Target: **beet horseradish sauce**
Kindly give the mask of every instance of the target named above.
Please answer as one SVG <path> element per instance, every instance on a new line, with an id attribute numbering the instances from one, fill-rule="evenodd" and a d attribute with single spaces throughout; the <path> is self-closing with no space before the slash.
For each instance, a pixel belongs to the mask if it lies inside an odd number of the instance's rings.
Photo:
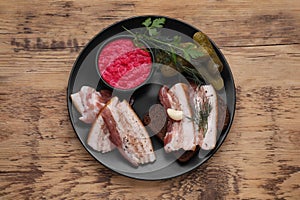
<path id="1" fill-rule="evenodd" d="M 151 71 L 152 63 L 152 58 L 150 53 L 145 46 L 139 47 L 136 46 L 131 38 L 121 37 L 109 42 L 103 47 L 98 56 L 98 69 L 103 80 L 113 88 L 126 90 L 135 88 L 145 82 L 149 76 Z"/>

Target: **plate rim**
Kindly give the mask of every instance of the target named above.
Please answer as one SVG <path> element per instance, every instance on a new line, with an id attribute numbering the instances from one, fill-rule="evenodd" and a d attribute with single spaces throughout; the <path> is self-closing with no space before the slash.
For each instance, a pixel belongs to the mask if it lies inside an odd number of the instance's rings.
<path id="1" fill-rule="evenodd" d="M 67 87 L 67 97 L 66 95 L 67 103 L 68 115 L 74 132 L 82 145 L 87 152 L 91 156 L 99 163 L 108 169 L 120 175 L 137 180 L 152 181 L 168 180 L 182 175 L 193 171 L 208 161 L 219 149 L 223 144 L 227 137 L 229 133 L 234 120 L 236 108 L 236 88 L 233 75 L 229 64 L 224 55 L 217 45 L 216 45 L 214 41 L 207 36 L 210 41 L 217 52 L 216 52 L 221 59 L 223 64 L 225 65 L 229 75 L 229 79 L 233 87 L 232 92 L 233 90 L 232 96 L 233 104 L 232 113 L 230 113 L 230 119 L 225 131 L 224 132 L 219 144 L 214 149 L 210 151 L 209 155 L 204 157 L 201 162 L 192 167 L 182 171 L 173 175 L 169 175 L 158 178 L 152 178 L 140 177 L 137 175 L 145 173 L 140 173 L 136 174 L 128 172 L 124 173 L 124 172 L 113 169 L 95 157 L 86 146 L 84 142 L 79 136 L 79 135 L 75 129 L 74 124 L 74 119 L 71 113 L 72 105 L 70 98 L 72 85 L 73 81 L 72 75 L 81 67 L 77 67 L 78 64 L 85 52 L 87 47 L 91 46 L 98 37 L 104 32 L 108 30 L 112 27 L 134 19 L 141 18 L 164 18 L 167 20 L 172 20 L 190 27 L 197 31 L 201 31 L 201 30 L 192 25 L 189 24 L 179 19 L 161 15 L 138 15 L 127 18 L 124 18 L 113 23 L 104 28 L 95 35 L 89 41 L 78 54 L 72 66 L 69 76 Z M 151 171 L 147 173 L 152 173 Z"/>

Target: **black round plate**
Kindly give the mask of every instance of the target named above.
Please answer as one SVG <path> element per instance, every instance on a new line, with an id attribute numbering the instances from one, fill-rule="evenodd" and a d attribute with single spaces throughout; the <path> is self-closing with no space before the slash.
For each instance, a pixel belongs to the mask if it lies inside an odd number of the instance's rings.
<path id="1" fill-rule="evenodd" d="M 192 170 L 201 165 L 214 155 L 225 139 L 230 129 L 234 117 L 236 98 L 235 87 L 232 74 L 229 66 L 221 52 L 212 41 L 211 41 L 224 67 L 221 75 L 224 81 L 224 85 L 225 91 L 224 96 L 229 111 L 230 119 L 227 128 L 219 134 L 216 146 L 212 151 L 200 151 L 198 155 L 193 157 L 190 161 L 184 164 L 174 161 L 174 157 L 165 153 L 163 149 L 162 144 L 153 137 L 151 138 L 156 154 L 157 160 L 153 163 L 143 165 L 136 168 L 131 166 L 116 150 L 105 154 L 97 152 L 90 148 L 86 143 L 87 135 L 91 126 L 84 123 L 78 120 L 79 114 L 74 107 L 70 98 L 70 95 L 79 91 L 82 86 L 86 85 L 99 89 L 103 87 L 98 74 L 95 61 L 99 47 L 108 38 L 124 31 L 124 26 L 128 29 L 133 29 L 142 27 L 142 22 L 151 17 L 152 19 L 164 17 L 166 19 L 165 28 L 177 31 L 192 38 L 195 32 L 199 30 L 183 22 L 170 18 L 162 16 L 140 16 L 127 19 L 114 24 L 102 31 L 87 44 L 80 54 L 76 61 L 70 74 L 67 92 L 67 102 L 70 119 L 75 132 L 85 149 L 98 161 L 105 166 L 123 175 L 133 178 L 147 180 L 158 180 L 170 178 L 183 174 Z M 137 101 L 133 107 L 141 118 L 148 110 L 151 105 L 157 103 L 157 97 L 155 96 L 160 87 L 159 84 L 154 83 L 146 86 L 139 89 L 133 94 Z"/>

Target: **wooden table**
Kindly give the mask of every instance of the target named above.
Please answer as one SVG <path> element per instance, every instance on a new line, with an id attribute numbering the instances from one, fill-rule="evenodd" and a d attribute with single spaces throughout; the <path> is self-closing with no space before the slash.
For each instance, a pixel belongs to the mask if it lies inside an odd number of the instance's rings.
<path id="1" fill-rule="evenodd" d="M 184 1 L 179 0 L 167 1 L 133 1 L 113 0 L 70 1 L 56 0 L 10 1 L 0 0 L 0 7 L 0 146 L 0 199 L 126 199 L 300 199 L 300 193 L 300 67 L 300 2 L 296 0 L 250 1 Z M 113 23 L 128 17 L 146 14 L 158 14 L 180 19 L 199 28 L 213 39 L 227 58 L 235 79 L 237 94 L 237 106 L 235 118 L 231 131 L 221 148 L 211 159 L 202 166 L 191 172 L 173 179 L 161 181 L 143 181 L 131 179 L 117 174 L 106 168 L 93 159 L 82 146 L 72 128 L 69 120 L 66 102 L 66 91 L 69 75 L 73 64 L 79 53 L 91 38 L 103 29 Z"/>

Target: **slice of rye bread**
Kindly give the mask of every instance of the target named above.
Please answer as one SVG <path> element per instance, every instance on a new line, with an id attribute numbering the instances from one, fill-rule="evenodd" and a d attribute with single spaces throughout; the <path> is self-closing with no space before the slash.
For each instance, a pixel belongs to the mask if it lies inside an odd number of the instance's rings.
<path id="1" fill-rule="evenodd" d="M 222 131 L 226 129 L 229 123 L 230 119 L 229 111 L 227 106 L 222 98 L 218 98 L 218 114 L 219 112 L 218 119 L 218 123 L 217 128 L 218 126 L 218 131 Z"/>
<path id="2" fill-rule="evenodd" d="M 166 111 L 165 111 L 164 107 L 159 104 L 156 104 L 151 107 L 148 113 L 144 116 L 143 120 L 142 120 L 144 125 L 148 127 L 146 128 L 153 133 L 151 134 L 155 134 L 158 139 L 163 143 L 164 143 L 164 138 L 166 134 L 167 130 L 167 123 L 168 123 Z M 223 120 L 218 120 L 222 123 L 218 123 L 218 127 L 219 131 L 221 131 L 227 128 L 229 121 L 229 112 L 227 107 L 221 98 L 219 98 L 219 108 L 218 112 L 223 114 L 219 115 Z M 185 151 L 181 150 L 179 151 L 173 152 L 179 162 L 184 163 L 189 161 L 193 156 L 197 154 L 201 147 L 197 146 L 195 150 L 196 151 Z M 225 118 L 224 116 L 225 113 Z"/>
<path id="3" fill-rule="evenodd" d="M 166 111 L 165 111 L 164 107 L 159 104 L 156 104 L 151 107 L 148 113 L 144 116 L 143 120 L 142 120 L 145 126 L 147 126 L 147 129 L 153 133 L 151 134 L 155 134 L 158 139 L 163 143 L 164 143 L 164 138 L 166 134 L 167 130 L 167 123 L 168 123 Z M 176 157 L 179 162 L 184 163 L 188 161 L 195 155 L 196 155 L 200 148 L 198 145 L 194 152 L 192 151 L 179 151 L 173 152 L 175 157 Z"/>
<path id="4" fill-rule="evenodd" d="M 163 142 L 164 140 L 165 135 L 167 131 L 167 114 L 164 107 L 163 106 L 159 104 L 156 104 L 150 107 L 148 114 L 147 112 L 143 119 L 143 123 L 150 132 L 157 137 Z"/>

